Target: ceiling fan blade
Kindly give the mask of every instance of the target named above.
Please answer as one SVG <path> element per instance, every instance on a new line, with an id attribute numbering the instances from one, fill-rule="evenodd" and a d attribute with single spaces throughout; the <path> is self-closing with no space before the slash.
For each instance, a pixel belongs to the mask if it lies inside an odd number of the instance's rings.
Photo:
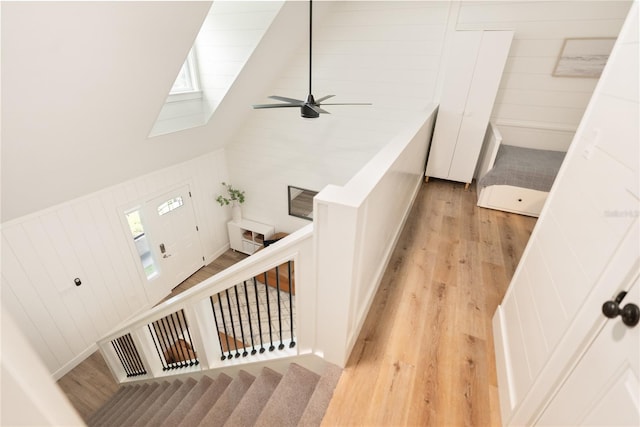
<path id="1" fill-rule="evenodd" d="M 370 103 L 322 103 L 336 95 L 327 95 L 315 100 L 312 94 L 312 61 L 313 57 L 312 53 L 313 31 L 313 0 L 309 0 L 309 47 L 308 51 L 309 57 L 308 71 L 309 75 L 308 88 L 308 93 L 306 101 L 274 95 L 268 97 L 268 98 L 285 102 L 285 104 L 269 104 L 253 105 L 254 109 L 284 108 L 289 107 L 301 107 L 301 116 L 304 118 L 317 118 L 321 114 L 331 114 L 320 106 L 322 105 L 373 105 Z"/>
<path id="2" fill-rule="evenodd" d="M 255 109 L 278 108 L 297 107 L 300 107 L 305 104 L 298 105 L 289 103 L 285 103 L 287 104 L 263 104 L 255 105 L 251 106 Z"/>
<path id="3" fill-rule="evenodd" d="M 320 105 L 372 105 L 372 103 L 324 103 Z"/>
<path id="4" fill-rule="evenodd" d="M 330 114 L 329 112 L 321 108 L 317 105 L 312 105 L 308 104 L 308 106 L 318 113 L 323 114 Z"/>
<path id="5" fill-rule="evenodd" d="M 291 98 L 284 97 L 280 96 L 273 95 L 268 97 L 268 98 L 278 100 L 295 104 L 299 104 L 297 105 L 299 106 L 305 103 L 305 101 Z"/>
<path id="6" fill-rule="evenodd" d="M 318 104 L 322 102 L 323 101 L 335 96 L 336 95 L 328 95 L 326 96 L 325 96 L 316 100 L 316 104 Z"/>

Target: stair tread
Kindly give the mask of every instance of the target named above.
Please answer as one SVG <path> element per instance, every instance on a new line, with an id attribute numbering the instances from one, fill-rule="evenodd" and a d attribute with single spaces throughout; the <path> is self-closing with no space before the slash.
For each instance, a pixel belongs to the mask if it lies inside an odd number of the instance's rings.
<path id="1" fill-rule="evenodd" d="M 163 406 L 166 401 L 168 401 L 175 391 L 178 390 L 182 383 L 180 380 L 175 380 L 169 384 L 153 403 L 142 413 L 138 419 L 134 420 L 132 425 L 137 426 L 143 426 L 147 425 L 149 421 L 153 418 L 159 409 Z"/>
<path id="2" fill-rule="evenodd" d="M 324 372 L 321 376 L 316 387 L 298 424 L 301 427 L 309 427 L 320 426 L 334 392 L 336 386 L 342 373 L 342 369 L 335 365 L 329 364 Z"/>
<path id="3" fill-rule="evenodd" d="M 160 407 L 149 421 L 148 424 L 152 426 L 160 425 L 170 414 L 175 407 L 179 405 L 182 400 L 194 387 L 198 382 L 192 378 L 187 378 L 173 394 L 171 395 L 169 403 Z"/>
<path id="4" fill-rule="evenodd" d="M 316 387 L 320 377 L 319 375 L 295 363 L 291 363 L 285 374 L 262 411 L 255 424 L 258 427 L 268 427 L 276 425 L 283 427 L 286 426 L 296 426 L 302 415 Z"/>
<path id="5" fill-rule="evenodd" d="M 138 406 L 127 418 L 123 419 L 120 425 L 132 425 L 136 420 L 140 418 L 142 414 L 146 411 L 149 406 L 153 404 L 156 400 L 164 391 L 169 385 L 169 383 L 165 381 L 162 383 L 156 383 L 156 386 L 152 392 L 148 396 L 144 401 L 140 402 Z"/>
<path id="6" fill-rule="evenodd" d="M 178 425 L 182 427 L 192 427 L 198 425 L 209 409 L 218 399 L 223 393 L 232 381 L 232 378 L 222 372 L 216 378 L 214 382 L 197 401 Z"/>
<path id="7" fill-rule="evenodd" d="M 108 426 L 160 426 L 164 427 L 223 426 L 256 426 L 260 427 L 289 426 L 315 427 L 320 425 L 342 371 L 336 365 L 328 365 L 321 376 L 292 362 L 283 375 L 267 367 L 263 367 L 257 378 L 241 369 L 233 379 L 222 372 L 214 379 L 204 374 L 198 381 L 191 378 L 180 380 L 156 382 L 123 386 L 98 410 L 86 421 L 89 427 Z"/>
<path id="8" fill-rule="evenodd" d="M 250 374 L 245 371 L 241 370 L 218 399 L 209 411 L 200 422 L 200 425 L 207 426 L 218 426 L 223 425 L 255 380 L 255 376 Z"/>
<path id="9" fill-rule="evenodd" d="M 229 427 L 242 426 L 252 426 L 258 418 L 262 410 L 283 376 L 269 368 L 265 367 L 247 391 L 227 420 L 224 425 Z"/>
<path id="10" fill-rule="evenodd" d="M 135 402 L 140 396 L 149 386 L 149 384 L 143 384 L 134 386 L 134 391 L 128 395 L 127 399 L 120 404 L 116 406 L 101 420 L 97 424 L 98 426 L 103 425 L 115 425 L 113 421 L 120 417 L 120 415 L 129 411 L 132 406 Z"/>
<path id="11" fill-rule="evenodd" d="M 204 375 L 185 397 L 174 409 L 168 417 L 162 422 L 161 426 L 173 426 L 177 425 L 181 422 L 198 400 L 202 397 L 209 387 L 211 387 L 214 381 L 211 377 Z"/>
<path id="12" fill-rule="evenodd" d="M 133 386 L 129 385 L 119 388 L 114 395 L 110 398 L 97 410 L 89 417 L 87 421 L 87 425 L 91 426 L 98 422 L 102 416 L 109 412 L 112 407 L 118 404 L 118 402 L 126 396 L 132 390 Z"/>

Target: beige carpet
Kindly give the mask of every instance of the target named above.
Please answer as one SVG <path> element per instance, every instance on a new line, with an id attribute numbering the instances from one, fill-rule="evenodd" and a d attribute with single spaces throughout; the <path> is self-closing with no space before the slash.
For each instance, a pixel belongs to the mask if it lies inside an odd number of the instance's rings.
<path id="1" fill-rule="evenodd" d="M 181 426 L 189 427 L 202 426 L 319 426 L 323 417 L 341 373 L 340 368 L 330 365 L 321 376 L 295 363 L 282 374 L 265 367 L 257 377 L 241 370 L 235 378 L 220 373 L 215 379 L 205 376 L 198 381 L 192 379 L 168 381 L 138 385 L 123 386 L 97 411 L 88 419 L 87 426 L 162 426 L 166 427 Z"/>

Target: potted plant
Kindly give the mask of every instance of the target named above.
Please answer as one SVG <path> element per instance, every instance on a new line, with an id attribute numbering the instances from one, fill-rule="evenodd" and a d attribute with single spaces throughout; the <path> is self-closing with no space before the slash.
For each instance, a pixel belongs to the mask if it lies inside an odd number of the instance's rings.
<path id="1" fill-rule="evenodd" d="M 231 205 L 232 209 L 232 217 L 234 221 L 240 221 L 242 216 L 241 208 L 240 206 L 245 200 L 245 192 L 235 188 L 231 185 L 224 182 L 221 183 L 226 189 L 228 197 L 219 194 L 216 200 L 221 206 Z"/>

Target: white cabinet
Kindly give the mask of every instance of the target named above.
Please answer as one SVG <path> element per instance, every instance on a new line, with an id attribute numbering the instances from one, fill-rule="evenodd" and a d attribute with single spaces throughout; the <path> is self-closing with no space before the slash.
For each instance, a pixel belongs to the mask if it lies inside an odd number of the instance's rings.
<path id="1" fill-rule="evenodd" d="M 443 90 L 425 176 L 440 178 L 467 183 L 471 182 L 478 159 L 513 36 L 513 31 L 457 31 L 453 34 L 449 59 L 447 63 Z"/>
<path id="2" fill-rule="evenodd" d="M 274 227 L 269 225 L 264 224 L 244 219 L 237 221 L 232 221 L 227 224 L 231 249 L 250 255 L 263 246 L 265 240 L 273 236 L 274 232 Z"/>

